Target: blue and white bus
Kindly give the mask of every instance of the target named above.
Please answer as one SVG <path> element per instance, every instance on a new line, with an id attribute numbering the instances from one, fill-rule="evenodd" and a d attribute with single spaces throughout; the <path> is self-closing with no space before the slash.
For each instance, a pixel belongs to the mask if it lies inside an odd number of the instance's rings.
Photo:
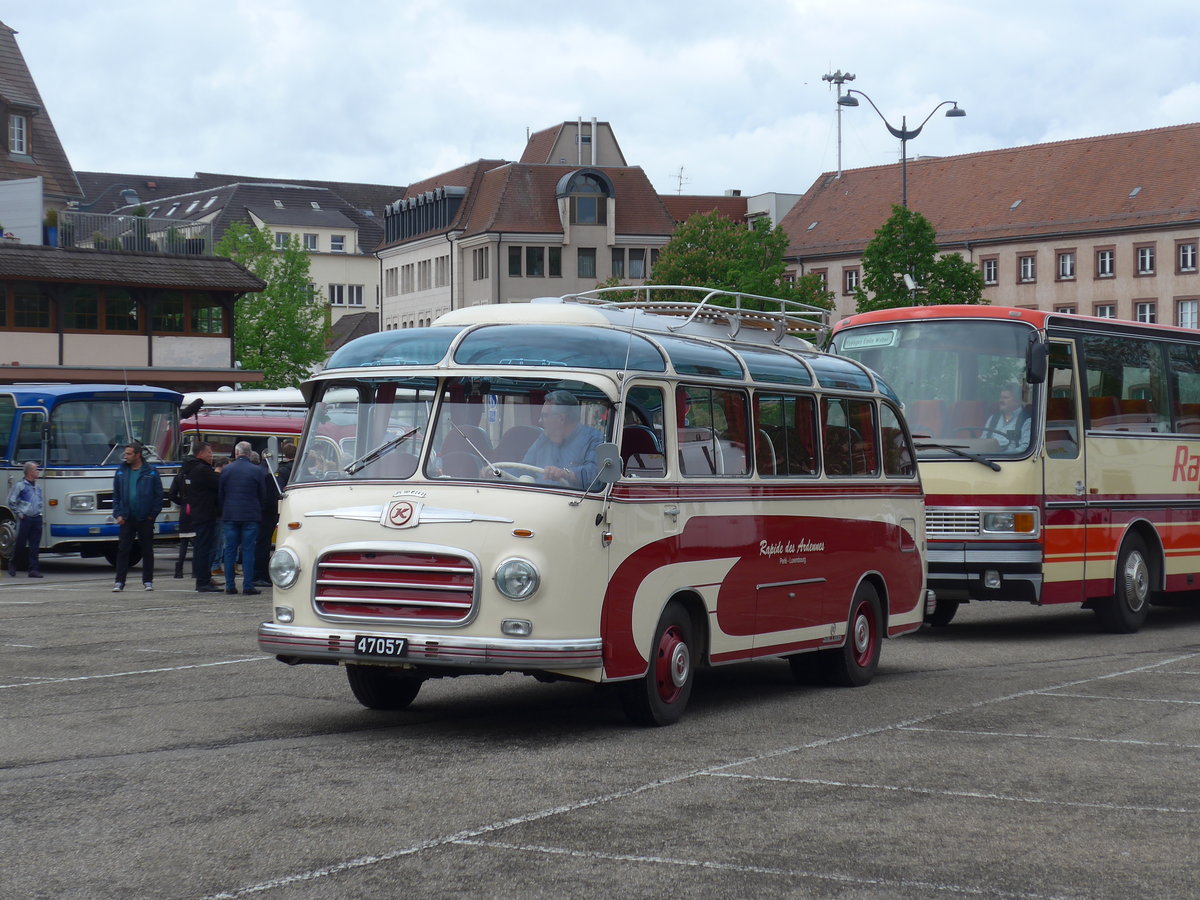
<path id="1" fill-rule="evenodd" d="M 0 387 L 0 555 L 11 558 L 16 535 L 16 519 L 5 504 L 11 486 L 22 477 L 26 461 L 39 463 L 45 504 L 41 549 L 56 552 L 78 552 L 84 556 L 104 556 L 114 561 L 119 527 L 112 518 L 112 488 L 115 469 L 121 464 L 124 445 L 139 440 L 146 448 L 146 458 L 158 468 L 167 486 L 178 470 L 180 437 L 179 411 L 182 395 L 171 389 L 139 385 L 94 384 L 19 384 Z M 173 540 L 178 534 L 178 512 L 167 504 L 156 525 L 156 537 Z"/>

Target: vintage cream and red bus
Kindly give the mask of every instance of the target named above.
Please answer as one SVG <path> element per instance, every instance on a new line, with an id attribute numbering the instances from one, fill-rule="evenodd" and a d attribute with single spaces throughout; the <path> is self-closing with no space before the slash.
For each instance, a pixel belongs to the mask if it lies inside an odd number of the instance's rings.
<path id="1" fill-rule="evenodd" d="M 1114 632 L 1134 632 L 1144 623 L 1150 603 L 1200 586 L 1200 333 L 1184 329 L 1031 310 L 980 306 L 929 306 L 864 313 L 837 323 L 831 348 L 878 370 L 904 399 L 926 491 L 930 587 L 938 597 L 933 622 L 947 624 L 963 601 L 1010 600 L 1038 604 L 1081 603 L 1095 611 L 1103 627 Z"/>
<path id="2" fill-rule="evenodd" d="M 617 683 L 628 717 L 642 724 L 667 724 L 681 716 L 692 689 L 694 668 L 768 657 L 788 657 L 796 674 L 851 685 L 867 683 L 876 671 L 882 639 L 918 629 L 925 612 L 922 491 L 898 400 L 870 371 L 851 361 L 817 352 L 789 332 L 815 329 L 825 311 L 792 304 L 774 313 L 749 309 L 759 298 L 702 291 L 700 300 L 658 302 L 641 289 L 637 299 L 617 302 L 607 292 L 453 311 L 428 327 L 379 333 L 346 344 L 305 388 L 312 406 L 293 479 L 281 504 L 278 548 L 271 558 L 275 617 L 258 630 L 259 647 L 287 663 L 340 663 L 358 700 L 370 708 L 403 709 L 428 677 L 518 671 L 539 677 Z M 350 424 L 357 438 L 332 440 Z"/>
<path id="3" fill-rule="evenodd" d="M 277 470 L 279 461 L 278 447 L 288 440 L 298 447 L 307 410 L 298 388 L 279 391 L 260 390 L 184 394 L 184 411 L 190 414 L 181 419 L 185 453 L 200 442 L 210 443 L 216 456 L 232 457 L 235 443 L 245 440 L 266 459 L 272 471 Z"/>

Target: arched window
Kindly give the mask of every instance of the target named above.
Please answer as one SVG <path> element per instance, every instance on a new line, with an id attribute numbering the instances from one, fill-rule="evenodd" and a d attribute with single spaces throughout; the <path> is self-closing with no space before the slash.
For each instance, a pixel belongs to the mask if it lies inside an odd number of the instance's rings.
<path id="1" fill-rule="evenodd" d="M 560 181 L 557 193 L 558 198 L 568 197 L 570 204 L 570 223 L 580 225 L 595 225 L 607 223 L 607 200 L 613 193 L 612 183 L 603 175 L 593 170 L 571 172 Z"/>

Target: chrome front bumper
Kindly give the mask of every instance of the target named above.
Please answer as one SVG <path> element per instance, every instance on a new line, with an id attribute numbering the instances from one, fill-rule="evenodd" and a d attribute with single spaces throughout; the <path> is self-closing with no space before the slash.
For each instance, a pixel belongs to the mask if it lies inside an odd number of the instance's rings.
<path id="1" fill-rule="evenodd" d="M 585 669 L 603 667 L 602 639 L 593 638 L 550 641 L 496 638 L 475 638 L 419 633 L 372 632 L 367 628 L 358 629 L 301 627 L 265 622 L 258 629 L 258 645 L 263 652 L 297 662 L 351 662 L 421 666 L 481 668 L 499 671 Z M 363 635 L 405 639 L 407 643 L 405 655 L 393 658 L 365 657 L 354 652 L 355 638 Z"/>

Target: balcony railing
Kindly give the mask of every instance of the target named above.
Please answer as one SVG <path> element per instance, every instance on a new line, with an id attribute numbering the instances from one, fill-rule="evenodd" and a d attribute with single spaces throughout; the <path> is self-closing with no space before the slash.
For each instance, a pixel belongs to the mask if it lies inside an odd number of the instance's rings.
<path id="1" fill-rule="evenodd" d="M 58 215 L 57 246 L 64 248 L 82 248 L 118 252 L 154 252 L 193 255 L 214 255 L 212 224 L 185 220 L 61 210 Z"/>

